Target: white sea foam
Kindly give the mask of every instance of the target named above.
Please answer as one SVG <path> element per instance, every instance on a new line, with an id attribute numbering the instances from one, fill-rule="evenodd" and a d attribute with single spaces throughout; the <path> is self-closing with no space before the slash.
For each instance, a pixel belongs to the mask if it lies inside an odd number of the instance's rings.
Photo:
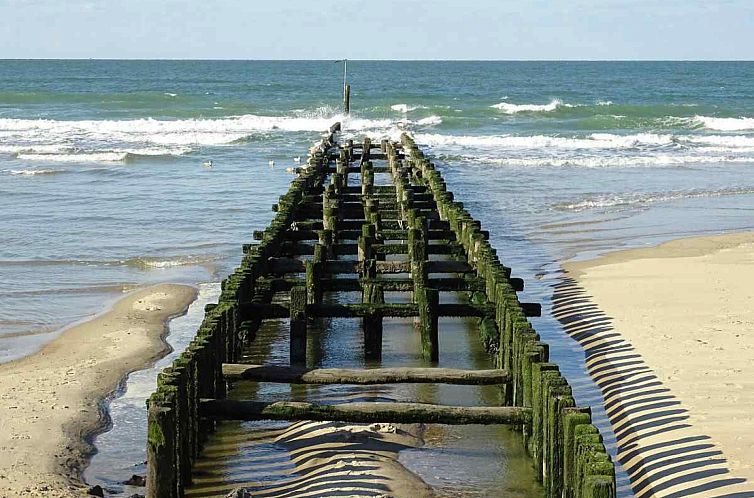
<path id="1" fill-rule="evenodd" d="M 508 135 L 467 136 L 432 134 L 416 134 L 416 140 L 420 143 L 434 147 L 443 147 L 467 149 L 585 149 L 618 149 L 665 150 L 669 147 L 686 147 L 699 148 L 707 146 L 715 146 L 720 151 L 740 152 L 746 149 L 754 147 L 754 136 L 700 135 L 684 135 L 645 133 L 623 135 L 608 133 L 594 133 L 584 137 L 563 137 L 543 135 L 522 136 Z"/>
<path id="2" fill-rule="evenodd" d="M 567 157 L 550 156 L 528 157 L 494 157 L 486 155 L 476 155 L 454 156 L 454 158 L 475 165 L 494 165 L 510 167 L 571 167 L 576 168 L 653 167 L 682 166 L 690 164 L 722 164 L 731 163 L 754 164 L 754 155 L 745 156 L 727 155 L 688 155 L 654 154 L 652 155 L 582 155 Z"/>
<path id="3" fill-rule="evenodd" d="M 32 154 L 46 154 L 63 153 L 70 149 L 69 147 L 63 144 L 51 144 L 47 145 L 41 144 L 37 145 L 31 144 L 0 144 L 0 153 L 11 154 L 17 154 L 21 153 Z"/>
<path id="4" fill-rule="evenodd" d="M 524 112 L 551 112 L 555 110 L 559 107 L 573 107 L 572 105 L 563 103 L 560 99 L 553 99 L 549 104 L 515 104 L 506 102 L 502 102 L 491 106 L 493 108 L 498 109 L 507 114 L 514 114 Z"/>
<path id="5" fill-rule="evenodd" d="M 390 127 L 395 122 L 388 119 L 368 119 L 343 116 L 283 117 L 251 115 L 211 119 L 160 120 L 150 118 L 130 120 L 91 120 L 73 121 L 12 119 L 6 118 L 0 119 L 0 131 L 12 132 L 16 136 L 54 141 L 76 138 L 80 139 L 109 140 L 170 145 L 180 144 L 191 145 L 215 145 L 228 144 L 253 135 L 276 130 L 292 132 L 313 131 L 324 131 L 336 120 L 342 121 L 344 128 L 357 131 L 366 129 Z"/>
<path id="6" fill-rule="evenodd" d="M 192 149 L 187 147 L 159 148 L 142 148 L 89 151 L 77 149 L 70 149 L 62 148 L 57 150 L 53 147 L 47 148 L 33 148 L 30 150 L 25 150 L 15 153 L 18 159 L 30 161 L 62 162 L 66 163 L 85 162 L 121 162 L 133 157 L 144 156 L 177 156 L 189 153 Z"/>
<path id="7" fill-rule="evenodd" d="M 117 162 L 124 161 L 128 158 L 128 153 L 122 152 L 99 152 L 97 153 L 81 153 L 59 154 L 27 154 L 23 153 L 16 155 L 20 159 L 30 161 L 40 161 L 46 162 L 69 163 L 96 162 Z"/>
<path id="8" fill-rule="evenodd" d="M 720 131 L 735 131 L 754 130 L 754 118 L 741 117 L 739 118 L 721 118 L 702 116 L 694 116 L 694 121 L 698 124 L 708 129 Z"/>
<path id="9" fill-rule="evenodd" d="M 455 146 L 475 148 L 513 148 L 534 149 L 549 148 L 572 149 L 601 149 L 632 148 L 643 146 L 671 144 L 673 140 L 673 135 L 639 134 L 631 135 L 595 134 L 582 138 L 559 137 L 543 135 L 523 136 L 504 135 L 494 136 L 462 136 L 431 134 L 418 134 L 416 138 L 417 142 L 431 146 Z"/>
<path id="10" fill-rule="evenodd" d="M 118 263 L 144 270 L 157 269 L 161 269 L 184 266 L 201 265 L 212 263 L 217 258 L 211 257 L 189 256 L 177 256 L 170 258 L 140 257 L 119 261 Z"/>
<path id="11" fill-rule="evenodd" d="M 747 187 L 739 188 L 725 188 L 721 189 L 676 191 L 672 192 L 639 193 L 602 195 L 589 197 L 573 202 L 560 203 L 552 206 L 556 210 L 580 212 L 584 210 L 606 208 L 623 208 L 638 207 L 656 203 L 668 202 L 685 199 L 739 195 L 749 195 L 754 194 L 754 188 Z"/>
<path id="12" fill-rule="evenodd" d="M 14 154 L 20 159 L 32 161 L 75 162 L 93 161 L 98 162 L 123 161 L 135 156 L 152 155 L 181 155 L 189 153 L 201 146 L 218 146 L 229 145 L 257 136 L 261 137 L 274 132 L 315 132 L 327 130 L 333 121 L 342 121 L 344 130 L 354 133 L 376 130 L 386 130 L 396 126 L 398 122 L 390 119 L 372 119 L 332 114 L 332 109 L 322 108 L 305 115 L 289 116 L 269 116 L 249 115 L 211 119 L 160 120 L 150 118 L 127 120 L 88 120 L 70 121 L 58 120 L 0 119 L 0 135 L 4 137 L 0 152 Z"/>
<path id="13" fill-rule="evenodd" d="M 433 115 L 416 121 L 415 125 L 426 126 L 431 126 L 438 125 L 442 123 L 442 118 L 439 116 Z"/>
<path id="14" fill-rule="evenodd" d="M 26 176 L 47 175 L 51 175 L 61 173 L 66 170 L 60 169 L 11 169 L 2 171 L 11 175 L 18 176 Z"/>

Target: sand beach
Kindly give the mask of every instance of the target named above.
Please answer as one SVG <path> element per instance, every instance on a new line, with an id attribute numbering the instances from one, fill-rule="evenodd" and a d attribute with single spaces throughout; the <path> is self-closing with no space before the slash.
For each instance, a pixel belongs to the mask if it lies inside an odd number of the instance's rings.
<path id="1" fill-rule="evenodd" d="M 135 291 L 120 299 L 111 309 L 89 321 L 73 326 L 36 354 L 0 366 L 0 414 L 0 497 L 28 496 L 61 497 L 81 496 L 86 490 L 80 475 L 94 448 L 89 441 L 92 436 L 106 428 L 108 422 L 101 403 L 116 391 L 127 374 L 145 366 L 166 352 L 165 336 L 167 320 L 185 311 L 196 295 L 196 289 L 184 285 L 162 284 Z"/>
<path id="2" fill-rule="evenodd" d="M 566 276 L 554 300 L 554 312 L 571 336 L 585 348 L 587 368 L 603 392 L 607 411 L 618 441 L 618 456 L 631 477 L 636 496 L 754 496 L 754 379 L 754 233 L 735 233 L 722 236 L 680 239 L 649 248 L 616 252 L 594 260 L 565 264 Z"/>

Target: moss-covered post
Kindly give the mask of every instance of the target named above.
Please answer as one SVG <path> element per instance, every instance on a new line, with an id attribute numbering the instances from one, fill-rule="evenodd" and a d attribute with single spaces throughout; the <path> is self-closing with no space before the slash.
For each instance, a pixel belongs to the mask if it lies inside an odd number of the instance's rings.
<path id="1" fill-rule="evenodd" d="M 323 208 L 323 229 L 333 232 L 335 231 L 336 220 L 337 200 L 334 185 L 330 184 L 324 189 L 322 202 Z"/>
<path id="2" fill-rule="evenodd" d="M 313 260 L 305 262 L 306 274 L 306 282 L 307 300 L 308 304 L 318 304 L 322 302 L 322 291 L 321 287 L 322 273 L 322 263 L 318 261 Z"/>
<path id="3" fill-rule="evenodd" d="M 158 391 L 151 396 L 147 403 L 148 428 L 147 443 L 147 473 L 146 498 L 178 498 L 177 489 L 175 433 L 176 426 L 175 411 L 163 396 L 163 392 Z"/>
<path id="4" fill-rule="evenodd" d="M 380 359 L 382 350 L 383 324 L 383 317 L 380 311 L 372 310 L 363 318 L 364 342 L 364 351 L 366 359 Z M 363 284 L 362 299 L 363 304 L 384 304 L 384 294 L 382 286 L 374 283 L 367 283 Z"/>
<path id="5" fill-rule="evenodd" d="M 305 365 L 306 361 L 307 325 L 306 313 L 307 297 L 306 287 L 300 286 L 294 286 L 290 292 L 290 361 L 291 365 Z"/>
<path id="6" fill-rule="evenodd" d="M 419 311 L 419 324 L 422 346 L 422 353 L 424 358 L 432 362 L 437 362 L 439 359 L 438 314 L 439 294 L 437 290 L 424 287 L 419 287 L 415 292 L 416 303 Z"/>
<path id="7" fill-rule="evenodd" d="M 364 224 L 362 227 L 362 235 L 358 238 L 357 245 L 357 260 L 362 263 L 367 260 L 373 259 L 373 254 L 372 243 L 373 245 L 376 231 L 374 225 Z"/>
<path id="8" fill-rule="evenodd" d="M 322 257 L 321 262 L 324 262 L 328 259 L 334 259 L 334 253 L 333 249 L 334 239 L 334 233 L 332 229 L 322 229 L 318 235 L 319 239 L 319 243 L 324 249 Z M 317 250 L 315 247 L 315 255 Z"/>

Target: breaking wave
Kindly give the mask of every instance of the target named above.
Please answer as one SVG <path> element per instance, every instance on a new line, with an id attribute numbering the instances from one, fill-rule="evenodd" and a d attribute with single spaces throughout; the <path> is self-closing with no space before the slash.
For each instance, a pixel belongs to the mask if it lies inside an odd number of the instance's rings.
<path id="1" fill-rule="evenodd" d="M 549 104 L 516 104 L 505 102 L 493 105 L 491 107 L 502 111 L 507 114 L 514 114 L 524 112 L 551 112 L 560 107 L 573 107 L 573 105 L 563 103 L 560 99 L 553 99 Z"/>
<path id="2" fill-rule="evenodd" d="M 417 134 L 416 139 L 419 143 L 434 147 L 487 148 L 536 149 L 654 149 L 672 147 L 697 147 L 714 146 L 735 151 L 750 148 L 754 149 L 754 137 L 742 136 L 707 135 L 683 135 L 648 133 L 643 133 L 624 135 L 605 133 L 595 133 L 582 137 L 567 137 L 543 135 L 519 136 L 515 135 L 465 136 L 434 134 Z"/>
<path id="3" fill-rule="evenodd" d="M 754 130 L 754 118 L 748 118 L 744 117 L 736 118 L 722 118 L 702 116 L 695 116 L 694 121 L 705 128 L 712 130 L 723 131 L 735 131 Z"/>
<path id="4" fill-rule="evenodd" d="M 603 195 L 588 197 L 578 201 L 555 204 L 551 207 L 556 210 L 577 212 L 591 209 L 610 208 L 625 208 L 643 206 L 651 204 L 686 199 L 740 195 L 749 195 L 754 194 L 754 188 L 748 187 L 730 188 L 706 190 L 695 190 L 667 192 L 620 194 Z"/>
<path id="5" fill-rule="evenodd" d="M 126 120 L 84 120 L 74 121 L 39 119 L 0 119 L 0 134 L 4 142 L 0 145 L 0 153 L 11 154 L 22 160 L 57 162 L 121 162 L 142 156 L 178 156 L 188 154 L 203 146 L 225 146 L 277 132 L 321 132 L 327 130 L 333 121 L 342 121 L 344 131 L 351 133 L 387 132 L 399 126 L 421 125 L 426 126 L 442 123 L 439 116 L 431 116 L 417 121 L 388 119 L 372 119 L 353 116 L 333 115 L 333 109 L 321 108 L 311 112 L 304 112 L 289 116 L 263 116 L 250 114 L 226 118 L 163 120 L 149 118 Z"/>
<path id="6" fill-rule="evenodd" d="M 4 170 L 1 170 L 5 173 L 15 176 L 27 176 L 48 175 L 52 175 L 62 173 L 66 171 L 63 169 L 8 169 Z"/>

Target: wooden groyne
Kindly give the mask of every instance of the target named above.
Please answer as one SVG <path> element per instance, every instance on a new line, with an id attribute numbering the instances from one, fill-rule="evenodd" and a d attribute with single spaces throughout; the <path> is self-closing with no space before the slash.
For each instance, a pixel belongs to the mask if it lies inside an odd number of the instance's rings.
<path id="1" fill-rule="evenodd" d="M 255 420 L 263 419 L 462 424 L 507 424 L 519 429 L 547 497 L 615 497 L 615 471 L 587 408 L 578 407 L 557 365 L 548 361 L 548 345 L 542 342 L 527 318 L 540 315 L 540 305 L 519 302 L 516 292 L 524 287 L 500 261 L 485 231 L 448 189 L 441 175 L 406 133 L 398 144 L 387 140 L 337 143 L 340 123 L 334 124 L 325 138 L 311 150 L 307 163 L 273 209 L 277 213 L 267 229 L 253 234 L 258 243 L 245 245 L 242 263 L 223 283 L 218 305 L 209 305 L 197 335 L 182 355 L 159 375 L 157 389 L 148 400 L 148 498 L 179 498 L 191 480 L 192 465 L 218 419 Z M 364 336 L 364 353 L 367 358 L 381 358 L 384 317 L 413 317 L 425 359 L 436 362 L 443 350 L 438 338 L 438 317 L 475 317 L 479 323 L 480 336 L 497 363 L 495 370 L 462 370 L 441 368 L 305 369 L 308 322 L 319 317 L 346 317 L 360 321 Z M 319 405 L 281 400 L 274 402 L 225 399 L 228 380 L 310 384 L 443 383 L 501 386 L 505 407 L 454 407 L 428 404 L 371 402 Z M 238 365 L 241 354 L 266 319 L 287 319 L 290 323 L 290 365 Z M 323 304 L 324 291 L 361 291 L 361 304 Z M 470 297 L 467 303 L 440 304 L 439 292 L 461 292 Z M 385 291 L 410 291 L 412 303 L 386 302 Z M 388 174 L 391 185 L 375 185 L 375 174 Z M 387 255 L 405 255 L 405 261 L 387 260 Z M 285 302 L 273 301 L 273 295 L 287 294 Z M 444 261 L 432 260 L 432 255 L 444 255 Z"/>

